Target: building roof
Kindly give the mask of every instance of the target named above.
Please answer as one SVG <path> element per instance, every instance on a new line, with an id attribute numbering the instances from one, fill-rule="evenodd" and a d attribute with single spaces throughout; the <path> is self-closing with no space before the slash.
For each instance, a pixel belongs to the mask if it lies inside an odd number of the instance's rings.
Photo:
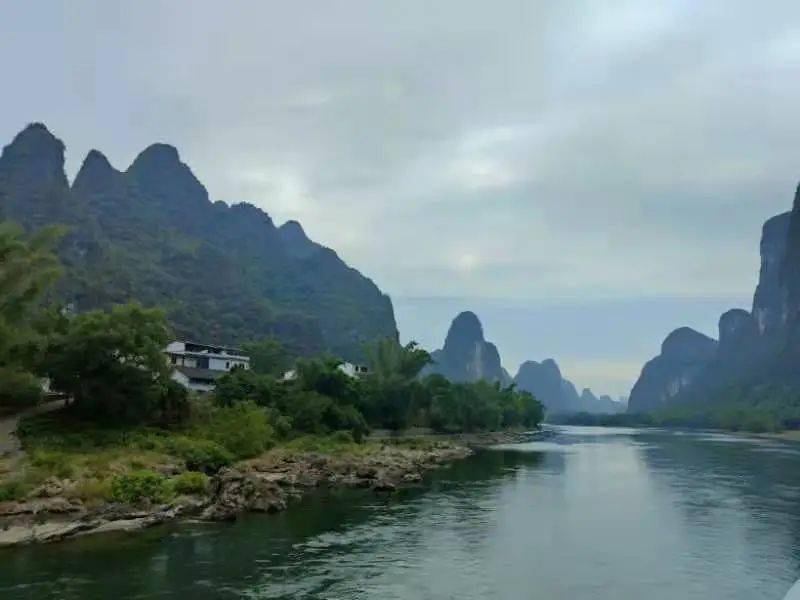
<path id="1" fill-rule="evenodd" d="M 185 344 L 186 345 L 190 345 L 224 351 L 237 353 L 244 354 L 244 350 L 240 348 L 216 344 L 211 344 L 196 342 L 189 340 L 175 340 Z"/>
<path id="2" fill-rule="evenodd" d="M 176 366 L 175 370 L 180 372 L 190 379 L 201 380 L 214 381 L 223 375 L 227 373 L 227 371 L 182 366 Z"/>
<path id="3" fill-rule="evenodd" d="M 203 358 L 212 358 L 220 360 L 230 359 L 241 360 L 247 362 L 251 361 L 249 355 L 245 354 L 217 354 L 205 352 L 185 351 L 174 351 L 166 350 L 165 353 L 169 355 Z"/>

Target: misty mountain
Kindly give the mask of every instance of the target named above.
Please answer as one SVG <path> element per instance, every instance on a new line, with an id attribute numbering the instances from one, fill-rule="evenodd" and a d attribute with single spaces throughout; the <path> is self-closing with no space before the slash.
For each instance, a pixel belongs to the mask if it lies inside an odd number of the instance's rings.
<path id="1" fill-rule="evenodd" d="M 581 412 L 587 412 L 595 414 L 622 412 L 623 406 L 619 403 L 614 401 L 608 396 L 597 397 L 588 387 L 579 395 L 574 384 L 563 377 L 560 368 L 554 359 L 546 359 L 540 363 L 535 361 L 526 361 L 520 367 L 514 381 L 518 388 L 531 393 L 544 404 L 549 414 L 565 414 Z"/>
<path id="2" fill-rule="evenodd" d="M 497 381 L 504 385 L 511 383 L 510 375 L 502 368 L 499 352 L 494 344 L 485 340 L 482 325 L 474 313 L 466 311 L 459 314 L 452 322 L 447 334 L 443 348 L 430 353 L 433 363 L 426 368 L 424 374 L 438 373 L 455 382 L 472 382 L 480 380 Z"/>
<path id="3" fill-rule="evenodd" d="M 175 147 L 155 143 L 140 153 L 126 171 L 116 170 L 99 150 L 89 151 L 71 187 L 64 172 L 64 145 L 41 124 L 31 124 L 18 134 L 0 155 L 0 215 L 31 229 L 61 223 L 69 229 L 58 250 L 65 269 L 58 292 L 62 300 L 80 312 L 131 300 L 164 307 L 178 336 L 217 343 L 234 343 L 274 335 L 300 354 L 327 351 L 352 360 L 362 356 L 364 343 L 379 337 L 398 335 L 391 301 L 373 282 L 343 262 L 334 251 L 309 240 L 299 223 L 291 221 L 277 228 L 265 211 L 246 203 L 231 205 L 211 201 L 204 186 L 181 160 Z"/>
<path id="4" fill-rule="evenodd" d="M 646 364 L 630 395 L 629 412 L 649 412 L 671 404 L 704 402 L 734 385 L 742 389 L 754 389 L 764 384 L 800 384 L 800 374 L 796 367 L 800 358 L 800 186 L 792 210 L 769 219 L 763 226 L 760 248 L 761 260 L 759 278 L 751 310 L 733 309 L 723 314 L 719 321 L 719 342 L 686 328 L 677 330 L 668 336 L 660 355 Z"/>

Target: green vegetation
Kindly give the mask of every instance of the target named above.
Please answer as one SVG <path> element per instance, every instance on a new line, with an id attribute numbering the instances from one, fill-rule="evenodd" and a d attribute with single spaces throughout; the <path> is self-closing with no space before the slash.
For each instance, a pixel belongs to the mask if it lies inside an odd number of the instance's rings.
<path id="1" fill-rule="evenodd" d="M 374 448 L 362 442 L 372 428 L 430 427 L 443 432 L 491 430 L 508 427 L 536 427 L 543 418 L 542 406 L 529 394 L 489 383 L 453 384 L 440 376 L 418 377 L 431 357 L 414 343 L 402 346 L 393 338 L 381 339 L 365 350 L 371 361 L 369 373 L 355 378 L 342 371 L 340 361 L 330 356 L 295 360 L 293 378 L 279 378 L 291 364 L 290 355 L 273 337 L 246 345 L 253 356 L 252 370 L 236 368 L 220 379 L 214 395 L 193 398 L 173 380 L 163 350 L 171 336 L 164 311 L 129 303 L 73 315 L 47 302 L 47 291 L 58 271 L 51 249 L 56 231 L 26 237 L 17 229 L 3 226 L 0 230 L 0 381 L 0 407 L 12 410 L 34 404 L 41 395 L 40 377 L 48 376 L 52 388 L 70 398 L 65 409 L 23 419 L 17 430 L 28 456 L 0 481 L 0 499 L 21 499 L 40 486 L 68 484 L 63 493 L 86 501 L 167 502 L 177 494 L 197 493 L 207 488 L 207 476 L 238 461 L 255 458 L 280 445 L 287 452 L 362 453 Z"/>
<path id="2" fill-rule="evenodd" d="M 275 442 L 275 432 L 269 420 L 269 413 L 250 402 L 244 402 L 228 407 L 205 407 L 205 410 L 195 412 L 191 422 L 191 435 L 197 439 L 208 440 L 227 450 L 236 459 L 250 458 L 262 453 L 273 446 Z"/>
<path id="3" fill-rule="evenodd" d="M 75 409 L 94 419 L 136 420 L 157 419 L 168 421 L 181 420 L 187 408 L 185 390 L 170 379 L 170 370 L 162 352 L 170 337 L 164 313 L 156 309 L 146 309 L 134 304 L 114 306 L 110 311 L 91 311 L 67 320 L 63 333 L 56 333 L 47 353 L 47 370 L 54 388 L 69 394 L 74 399 Z"/>
<path id="4" fill-rule="evenodd" d="M 158 473 L 147 470 L 140 470 L 129 473 L 114 476 L 111 482 L 110 491 L 110 498 L 115 501 L 130 504 L 134 504 L 146 499 L 152 502 L 159 503 L 167 501 L 171 495 L 171 490 L 166 477 Z"/>
<path id="5" fill-rule="evenodd" d="M 356 359 L 365 341 L 392 334 L 396 329 L 391 302 L 368 278 L 348 266 L 332 251 L 309 240 L 295 222 L 276 228 L 268 215 L 249 203 L 232 206 L 211 202 L 203 185 L 179 158 L 176 150 L 159 143 L 142 152 L 129 168 L 120 173 L 89 158 L 70 187 L 61 164 L 49 158 L 63 152 L 63 145 L 40 124 L 32 124 L 13 141 L 0 168 L 0 195 L 3 215 L 31 229 L 62 223 L 71 230 L 57 249 L 67 274 L 55 291 L 64 302 L 76 302 L 80 311 L 106 309 L 134 299 L 146 307 L 161 306 L 179 337 L 231 344 L 273 336 L 285 342 L 295 356 L 329 351 Z"/>
<path id="6" fill-rule="evenodd" d="M 201 494 L 207 490 L 209 483 L 209 479 L 207 475 L 197 472 L 185 472 L 174 478 L 171 482 L 173 490 L 177 494 Z"/>
<path id="7" fill-rule="evenodd" d="M 183 460 L 190 471 L 197 471 L 213 473 L 224 467 L 234 463 L 234 454 L 224 446 L 212 440 L 192 438 L 182 435 L 173 435 L 163 441 L 163 445 L 159 444 L 158 447 L 168 454 L 175 456 Z"/>
<path id="8" fill-rule="evenodd" d="M 454 384 L 438 374 L 419 379 L 419 373 L 430 360 L 428 354 L 413 343 L 403 346 L 391 338 L 376 341 L 367 353 L 371 360 L 368 374 L 360 378 L 350 377 L 339 369 L 339 362 L 333 359 L 304 359 L 297 362 L 295 378 L 288 382 L 278 381 L 272 375 L 237 369 L 219 379 L 216 395 L 217 402 L 224 407 L 231 407 L 241 403 L 249 403 L 270 409 L 274 420 L 299 433 L 324 435 L 338 430 L 349 431 L 355 441 L 361 441 L 370 428 L 403 429 L 411 426 L 432 428 L 442 432 L 476 431 L 518 427 L 537 427 L 543 417 L 543 406 L 528 393 L 484 381 Z"/>
<path id="9" fill-rule="evenodd" d="M 704 403 L 683 403 L 670 406 L 648 414 L 591 415 L 587 413 L 565 416 L 555 416 L 549 421 L 560 424 L 612 426 L 636 426 L 673 427 L 703 429 L 721 429 L 731 431 L 743 431 L 755 433 L 779 432 L 800 429 L 800 389 L 790 385 L 762 385 L 756 387 L 736 386 L 715 394 Z"/>
<path id="10" fill-rule="evenodd" d="M 53 313 L 46 308 L 44 301 L 48 290 L 59 275 L 58 262 L 53 252 L 53 248 L 61 233 L 58 228 L 47 228 L 32 236 L 26 236 L 20 228 L 9 223 L 0 222 L 0 412 L 16 409 L 35 404 L 41 396 L 40 378 L 48 331 L 53 325 Z"/>
<path id="11" fill-rule="evenodd" d="M 250 358 L 250 368 L 257 373 L 276 376 L 280 376 L 292 367 L 293 358 L 292 353 L 280 341 L 273 337 L 269 337 L 260 341 L 244 343 L 242 347 Z"/>

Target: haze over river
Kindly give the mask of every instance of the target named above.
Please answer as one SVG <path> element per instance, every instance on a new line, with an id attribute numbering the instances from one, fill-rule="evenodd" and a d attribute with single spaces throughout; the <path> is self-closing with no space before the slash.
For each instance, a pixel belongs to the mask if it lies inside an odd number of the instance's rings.
<path id="1" fill-rule="evenodd" d="M 279 515 L 250 515 L 230 524 L 185 523 L 156 528 L 138 534 L 97 536 L 54 545 L 0 551 L 0 598 L 194 598 L 434 599 L 637 600 L 780 600 L 800 574 L 800 444 L 719 434 L 613 429 L 559 427 L 549 440 L 487 450 L 429 475 L 424 485 L 386 498 L 366 491 L 317 491 Z"/>

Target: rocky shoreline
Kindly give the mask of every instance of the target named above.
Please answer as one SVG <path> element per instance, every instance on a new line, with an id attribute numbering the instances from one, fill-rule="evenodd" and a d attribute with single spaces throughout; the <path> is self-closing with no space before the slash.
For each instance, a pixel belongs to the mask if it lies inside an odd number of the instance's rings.
<path id="1" fill-rule="evenodd" d="M 244 512 L 278 512 L 286 509 L 292 500 L 301 497 L 306 491 L 320 487 L 370 488 L 376 493 L 393 493 L 398 487 L 420 483 L 425 472 L 472 454 L 476 448 L 530 439 L 530 434 L 496 432 L 484 434 L 433 437 L 428 443 L 417 444 L 401 439 L 381 440 L 373 452 L 352 454 L 287 453 L 277 450 L 222 470 L 213 477 L 205 494 L 179 497 L 168 504 L 158 505 L 141 504 L 136 506 L 108 503 L 90 506 L 69 495 L 71 481 L 49 479 L 24 501 L 0 503 L 0 547 L 53 542 L 90 534 L 117 531 L 135 531 L 166 522 L 189 517 L 207 520 L 232 520 Z"/>

